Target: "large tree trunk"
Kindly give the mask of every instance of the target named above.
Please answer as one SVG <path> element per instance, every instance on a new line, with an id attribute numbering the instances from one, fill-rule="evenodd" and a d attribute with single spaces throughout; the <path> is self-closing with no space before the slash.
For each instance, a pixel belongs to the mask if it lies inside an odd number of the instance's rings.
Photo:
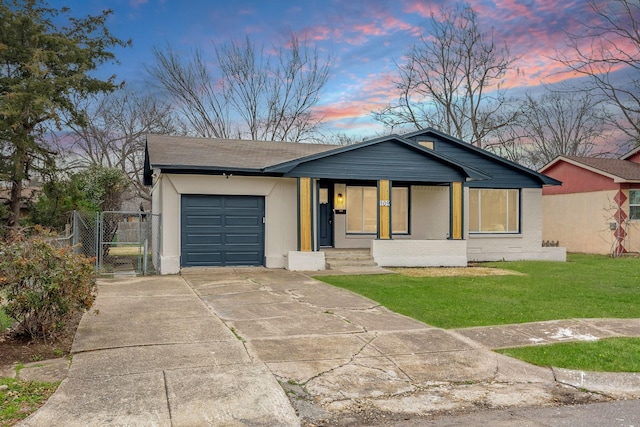
<path id="1" fill-rule="evenodd" d="M 16 230 L 19 226 L 21 202 L 23 189 L 23 181 L 25 176 L 26 156 L 26 150 L 18 144 L 14 153 L 13 166 L 14 166 L 11 179 L 12 183 L 10 198 L 10 209 L 8 221 L 8 226 L 12 229 Z"/>

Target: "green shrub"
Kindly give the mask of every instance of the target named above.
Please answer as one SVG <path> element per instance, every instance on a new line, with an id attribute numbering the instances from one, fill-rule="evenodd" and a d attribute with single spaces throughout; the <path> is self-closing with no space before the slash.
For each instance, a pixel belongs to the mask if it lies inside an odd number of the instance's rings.
<path id="1" fill-rule="evenodd" d="M 63 329 L 67 320 L 76 313 L 81 312 L 91 307 L 95 298 L 96 290 L 95 272 L 92 260 L 83 256 L 75 254 L 70 247 L 56 247 L 48 238 L 48 233 L 41 232 L 27 238 L 23 235 L 16 235 L 4 242 L 0 250 L 0 290 L 6 300 L 4 312 L 17 321 L 16 332 L 34 339 L 44 339 L 55 337 L 55 333 Z"/>

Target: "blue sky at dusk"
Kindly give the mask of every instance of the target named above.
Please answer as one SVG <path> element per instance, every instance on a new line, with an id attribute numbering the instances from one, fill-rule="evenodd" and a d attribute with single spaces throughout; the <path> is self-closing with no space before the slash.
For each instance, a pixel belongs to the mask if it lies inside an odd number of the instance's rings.
<path id="1" fill-rule="evenodd" d="M 382 131 L 382 127 L 371 119 L 370 112 L 381 108 L 396 98 L 392 80 L 395 76 L 395 65 L 422 34 L 429 35 L 428 22 L 431 10 L 443 4 L 452 5 L 451 0 L 399 0 L 389 1 L 367 0 L 301 0 L 296 2 L 279 0 L 180 0 L 71 0 L 51 2 L 56 6 L 64 4 L 70 7 L 73 16 L 96 14 L 107 7 L 114 11 L 107 25 L 118 38 L 133 40 L 133 47 L 116 51 L 121 65 L 104 67 L 100 73 L 114 73 L 135 89 L 147 86 L 145 65 L 153 62 L 152 47 L 164 48 L 168 42 L 174 50 L 188 54 L 198 46 L 214 58 L 212 43 L 224 43 L 232 40 L 241 41 L 247 35 L 267 48 L 282 46 L 292 32 L 316 44 L 322 54 L 331 55 L 333 65 L 330 78 L 315 112 L 324 116 L 330 130 L 358 136 L 368 136 Z M 566 49 L 566 32 L 580 32 L 580 19 L 586 19 L 588 7 L 585 0 L 474 0 L 469 3 L 478 14 L 480 24 L 484 29 L 493 31 L 495 40 L 506 42 L 512 52 L 521 58 L 517 63 L 519 72 L 511 75 L 505 85 L 517 91 L 536 87 L 544 81 L 551 83 L 572 77 L 561 73 L 562 67 L 549 58 L 558 50 Z"/>

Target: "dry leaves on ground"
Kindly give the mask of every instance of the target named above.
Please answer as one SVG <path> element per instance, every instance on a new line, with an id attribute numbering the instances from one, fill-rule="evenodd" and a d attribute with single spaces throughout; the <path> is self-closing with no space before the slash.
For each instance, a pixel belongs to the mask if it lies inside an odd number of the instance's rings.
<path id="1" fill-rule="evenodd" d="M 389 270 L 399 274 L 414 277 L 446 277 L 455 276 L 474 277 L 481 276 L 504 275 L 523 275 L 525 274 L 514 271 L 496 268 L 486 267 L 470 266 L 468 267 L 438 267 L 424 268 L 420 267 L 408 268 L 390 268 Z"/>

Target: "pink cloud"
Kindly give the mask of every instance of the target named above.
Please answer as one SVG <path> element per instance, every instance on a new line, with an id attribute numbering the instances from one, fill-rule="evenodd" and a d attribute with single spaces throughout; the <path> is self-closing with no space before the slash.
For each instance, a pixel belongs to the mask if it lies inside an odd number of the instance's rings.
<path id="1" fill-rule="evenodd" d="M 538 0 L 534 2 L 524 2 L 520 0 L 495 0 L 491 2 L 473 2 L 472 7 L 477 14 L 480 27 L 486 32 L 491 33 L 497 46 L 508 45 L 511 53 L 519 57 L 515 65 L 519 71 L 508 76 L 502 87 L 537 85 L 542 82 L 549 83 L 561 81 L 575 77 L 574 73 L 568 73 L 565 67 L 553 59 L 557 52 L 570 52 L 567 48 L 567 32 L 578 33 L 582 27 L 580 20 L 589 19 L 589 6 L 582 0 L 567 0 L 561 4 L 554 0 Z M 413 13 L 428 19 L 432 12 L 438 13 L 441 2 L 420 2 L 406 0 L 403 9 L 406 13 Z M 430 37 L 428 31 L 424 35 Z M 444 4 L 445 8 L 450 4 Z"/>
<path id="2" fill-rule="evenodd" d="M 389 16 L 383 19 L 384 26 L 388 28 L 392 28 L 397 31 L 405 31 L 409 33 L 414 36 L 419 36 L 422 32 L 422 28 L 412 25 L 404 21 L 398 19 L 392 16 Z"/>
<path id="3" fill-rule="evenodd" d="M 364 9 L 358 14 L 347 13 L 346 7 L 343 11 L 338 10 L 335 15 L 328 17 L 330 22 L 317 24 L 303 29 L 298 33 L 305 34 L 310 40 L 321 41 L 330 40 L 336 43 L 342 43 L 354 46 L 360 46 L 372 41 L 376 38 L 387 37 L 396 32 L 403 31 L 415 36 L 421 32 L 420 28 L 415 27 L 392 14 L 388 7 L 369 7 Z"/>
<path id="4" fill-rule="evenodd" d="M 385 31 L 385 27 L 371 23 L 367 24 L 355 25 L 353 28 L 357 31 L 367 36 L 379 36 L 387 34 L 387 31 Z"/>
<path id="5" fill-rule="evenodd" d="M 298 32 L 301 35 L 305 38 L 309 40 L 316 41 L 323 41 L 342 36 L 342 34 L 340 30 L 336 28 L 331 28 L 325 25 L 317 25 L 313 26 L 307 27 Z"/>
<path id="6" fill-rule="evenodd" d="M 351 75 L 349 82 L 341 85 L 337 94 L 337 99 L 315 107 L 314 112 L 315 115 L 322 118 L 327 121 L 332 121 L 353 119 L 365 117 L 370 117 L 372 112 L 380 110 L 391 102 L 397 98 L 397 92 L 390 76 L 387 72 L 378 74 L 369 74 L 362 78 Z"/>
<path id="7" fill-rule="evenodd" d="M 434 11 L 434 5 L 431 3 L 427 4 L 427 3 L 412 1 L 414 2 L 405 2 L 405 7 L 403 8 L 404 12 L 409 13 L 417 14 L 423 17 L 430 17 L 432 12 Z"/>
<path id="8" fill-rule="evenodd" d="M 334 103 L 330 105 L 326 105 L 314 107 L 313 111 L 314 115 L 322 118 L 326 121 L 333 121 L 358 118 L 368 114 L 368 110 L 360 105 L 356 105 L 351 102 L 342 102 L 338 103 Z"/>

